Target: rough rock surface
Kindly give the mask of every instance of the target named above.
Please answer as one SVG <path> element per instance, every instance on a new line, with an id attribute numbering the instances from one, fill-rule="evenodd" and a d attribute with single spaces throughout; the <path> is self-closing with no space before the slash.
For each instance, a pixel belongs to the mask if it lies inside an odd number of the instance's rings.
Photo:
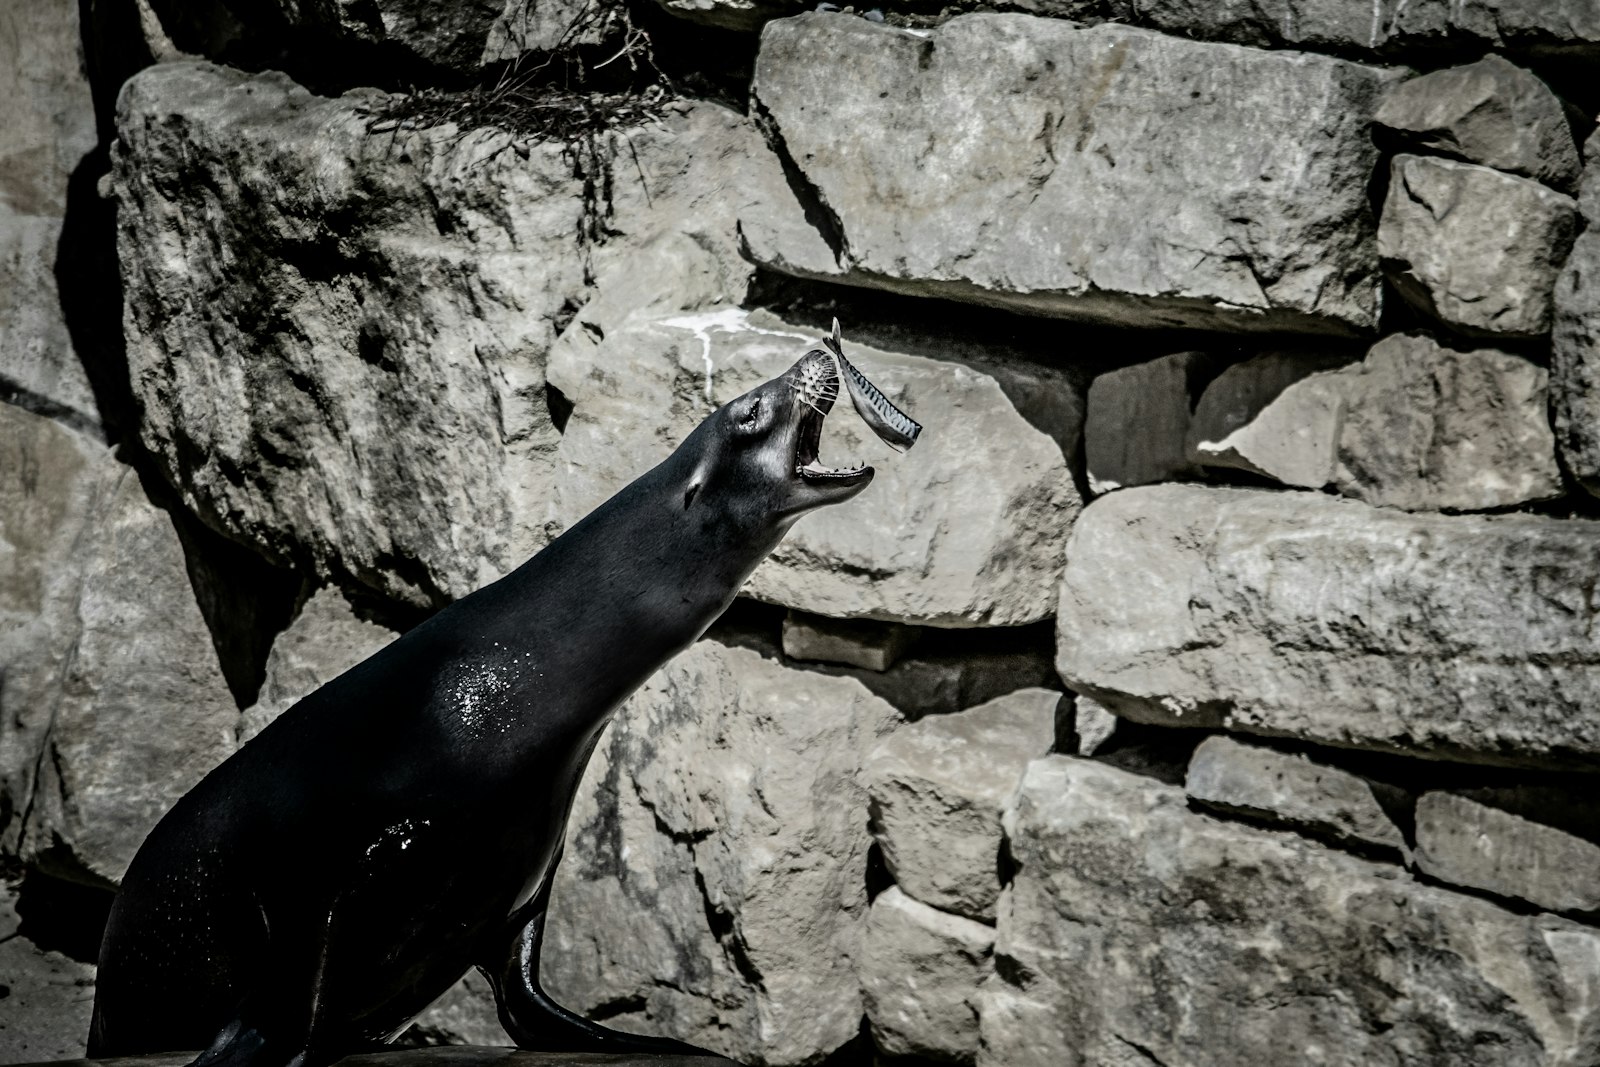
<path id="1" fill-rule="evenodd" d="M 1396 86 L 1387 94 L 1373 119 L 1377 128 L 1407 151 L 1443 155 L 1540 181 L 1562 192 L 1573 193 L 1582 164 L 1560 99 L 1534 74 L 1493 53 L 1472 64 L 1428 73 Z"/>
<path id="2" fill-rule="evenodd" d="M 1600 127 L 1586 141 L 1582 153 L 1586 163 L 1579 185 L 1578 201 L 1580 213 L 1590 227 L 1600 224 Z"/>
<path id="3" fill-rule="evenodd" d="M 1206 389 L 1191 429 L 1191 457 L 1205 466 L 1243 469 L 1294 487 L 1317 488 L 1333 484 L 1344 494 L 1373 504 L 1416 510 L 1480 510 L 1506 507 L 1558 497 L 1564 492 L 1548 418 L 1548 373 L 1522 357 L 1491 350 L 1462 352 L 1445 348 L 1424 334 L 1390 335 L 1371 349 L 1363 362 L 1331 371 L 1344 357 L 1302 353 L 1267 353 L 1228 368 Z"/>
<path id="4" fill-rule="evenodd" d="M 1225 812 L 1242 814 L 1306 830 L 1315 835 L 1395 851 L 1407 848 L 1400 831 L 1381 806 L 1369 781 L 1347 771 L 1258 745 L 1245 744 L 1221 735 L 1202 741 L 1190 763 L 1185 784 L 1186 794 L 1202 804 Z"/>
<path id="5" fill-rule="evenodd" d="M 1113 737 L 1119 719 L 1115 714 L 1097 702 L 1085 696 L 1078 695 L 1074 697 L 1075 729 L 1077 737 L 1077 754 L 1085 757 L 1093 755 Z"/>
<path id="6" fill-rule="evenodd" d="M 1530 338 L 1546 333 L 1551 327 L 1551 291 L 1576 235 L 1576 201 L 1539 183 L 1472 164 L 1415 155 L 1399 155 L 1393 161 L 1377 242 L 1387 275 L 1404 298 L 1420 310 L 1459 331 L 1476 336 Z"/>
<path id="7" fill-rule="evenodd" d="M 1420 870 L 1440 880 L 1526 901 L 1555 912 L 1600 912 L 1600 845 L 1464 797 L 1445 792 L 1428 792 L 1416 804 L 1416 863 Z"/>
<path id="8" fill-rule="evenodd" d="M 500 1023 L 492 989 L 486 979 L 474 969 L 415 1020 L 402 1041 L 409 1039 L 433 1045 L 509 1046 L 513 1043 Z"/>
<path id="9" fill-rule="evenodd" d="M 991 956 L 995 934 L 993 927 L 928 907 L 891 885 L 872 902 L 864 936 L 860 973 L 865 1007 L 877 1049 L 891 1056 L 916 1056 L 963 1063 L 974 1062 L 978 1043 L 977 995 L 981 983 L 991 972 Z"/>
<path id="10" fill-rule="evenodd" d="M 172 803 L 229 752 L 238 715 L 188 578 L 183 550 L 169 516 L 149 504 L 133 471 L 117 463 L 106 448 L 54 422 L 0 404 L 0 545 L 12 562 L 0 591 L 0 664 L 6 677 L 0 699 L 0 811 L 6 815 L 3 849 L 59 876 L 114 886 L 145 835 Z"/>
<path id="11" fill-rule="evenodd" d="M 1552 421 L 1562 461 L 1574 480 L 1591 495 L 1600 496 L 1600 229 L 1592 229 L 1579 236 L 1555 286 L 1550 376 Z"/>
<path id="12" fill-rule="evenodd" d="M 273 57 L 304 61 L 316 57 L 381 63 L 385 69 L 407 69 L 415 76 L 420 67 L 472 76 L 484 65 L 515 58 L 525 51 L 545 51 L 561 43 L 592 44 L 603 38 L 619 6 L 606 0 L 270 0 L 245 5 L 227 0 L 148 0 L 156 25 L 192 54 L 252 67 Z"/>
<path id="13" fill-rule="evenodd" d="M 0 882 L 0 984 L 5 990 L 0 1018 L 0 1063 L 41 1063 L 83 1056 L 94 996 L 94 967 L 50 950 L 41 949 L 19 931 L 15 886 Z"/>
<path id="14" fill-rule="evenodd" d="M 1050 751 L 1055 737 L 1054 715 L 1061 693 L 1045 689 L 1027 689 L 956 714 L 924 718 L 897 731 L 870 752 L 863 775 L 871 800 L 872 829 L 890 872 L 905 893 L 929 906 L 974 919 L 992 921 L 1000 887 L 1001 814 L 1029 761 Z"/>
<path id="15" fill-rule="evenodd" d="M 1376 344 L 1361 364 L 1334 374 L 1343 399 L 1335 483 L 1341 492 L 1371 504 L 1415 510 L 1430 509 L 1479 510 L 1507 507 L 1559 497 L 1564 490 L 1549 419 L 1548 371 L 1522 357 L 1493 350 L 1459 351 L 1444 348 L 1427 335 L 1393 335 Z"/>
<path id="16" fill-rule="evenodd" d="M 62 314 L 55 273 L 69 177 L 97 141 L 88 81 L 84 75 L 77 4 L 0 4 L 0 41 L 27 42 L 27 55 L 0 63 L 0 99 L 7 101 L 6 120 L 0 123 L 0 354 L 0 400 L 18 403 L 91 431 L 98 429 L 99 415 L 87 375 L 75 352 Z"/>
<path id="17" fill-rule="evenodd" d="M 1319 489 L 1333 478 L 1343 400 L 1333 375 L 1328 372 L 1348 361 L 1346 355 L 1314 352 L 1267 352 L 1225 369 L 1203 392 L 1190 427 L 1187 447 L 1190 460 L 1198 466 L 1246 470 L 1291 486 Z"/>
<path id="18" fill-rule="evenodd" d="M 896 712 L 852 680 L 793 670 L 746 651 L 703 641 L 671 662 L 628 701 L 595 751 L 569 821 L 565 858 L 556 877 L 541 973 L 552 996 L 577 1011 L 600 1012 L 621 1028 L 663 1032 L 754 1064 L 812 1063 L 857 1035 L 862 1008 L 855 971 L 866 912 L 866 795 L 858 780 L 862 755 L 900 720 Z"/>
<path id="19" fill-rule="evenodd" d="M 981 1064 L 1010 1067 L 1070 1063 L 1159 1063 L 1175 1067 L 1296 1061 L 1346 1067 L 1368 1063 L 1574 1066 L 1600 1057 L 1600 1004 L 1593 984 L 1600 933 L 1562 919 L 1515 915 L 1483 900 L 1419 884 L 1397 867 L 1363 860 L 1294 836 L 1214 819 L 1187 810 L 1182 790 L 1089 761 L 1054 755 L 1031 764 L 1006 829 L 1019 870 L 1001 911 L 996 948 L 997 980 L 981 995 Z"/>
<path id="20" fill-rule="evenodd" d="M 1071 17 L 1104 14 L 1183 36 L 1266 47 L 1281 47 L 1386 56 L 1435 53 L 1441 46 L 1457 48 L 1470 56 L 1491 48 L 1588 58 L 1600 58 L 1600 15 L 1588 0 L 1377 0 L 1369 5 L 1337 0 L 1155 0 L 1066 1 L 1064 13 Z M 1043 10 L 1064 7 L 1058 0 L 1035 0 Z"/>
<path id="21" fill-rule="evenodd" d="M 1093 501 L 1074 528 L 1058 617 L 1057 668 L 1069 685 L 1135 720 L 1176 725 L 1213 725 L 1350 746 L 1396 749 L 1428 757 L 1593 767 L 1600 762 L 1600 718 L 1590 711 L 1600 696 L 1600 659 L 1589 633 L 1600 606 L 1586 591 L 1600 551 L 1600 523 L 1519 515 L 1486 517 L 1409 514 L 1311 494 L 1217 489 L 1173 485 L 1122 491 Z"/>
<path id="22" fill-rule="evenodd" d="M 153 67 L 130 81 L 121 98 L 117 171 L 129 359 L 146 418 L 141 433 L 190 507 L 206 521 L 277 559 L 302 562 L 321 576 L 348 575 L 388 597 L 436 606 L 501 574 L 543 542 L 557 433 L 548 408 L 543 358 L 561 323 L 614 263 L 648 259 L 660 266 L 653 303 L 665 312 L 742 297 L 749 267 L 737 258 L 732 220 L 740 205 L 783 178 L 753 129 L 733 111 L 702 104 L 589 152 L 531 143 L 493 128 L 371 132 L 371 112 L 389 99 L 367 90 L 332 99 L 312 96 L 279 75 L 246 76 L 202 63 Z"/>
<path id="23" fill-rule="evenodd" d="M 803 195 L 814 233 L 810 238 L 790 221 L 741 216 L 741 229 L 756 260 L 779 271 L 1109 323 L 1359 333 L 1376 324 L 1380 292 L 1366 184 L 1377 157 L 1366 127 L 1390 74 L 1341 60 L 1203 44 L 1110 23 L 1090 28 L 1024 15 L 967 14 L 929 31 L 909 32 L 843 14 L 811 14 L 767 24 L 758 56 L 753 103 Z"/>
<path id="24" fill-rule="evenodd" d="M 1084 427 L 1084 452 L 1089 490 L 1098 495 L 1118 488 L 1180 479 L 1195 472 L 1185 447 L 1194 410 L 1214 360 L 1204 352 L 1182 352 L 1100 374 L 1090 383 Z"/>
<path id="25" fill-rule="evenodd" d="M 844 664 L 878 672 L 887 671 L 908 650 L 920 634 L 916 628 L 894 623 L 881 623 L 859 620 L 834 620 L 792 611 L 786 614 L 782 629 L 782 644 L 784 655 L 792 659 Z"/>
<path id="26" fill-rule="evenodd" d="M 241 715 L 238 740 L 242 744 L 299 700 L 387 645 L 397 636 L 392 630 L 357 617 L 345 598 L 334 587 L 322 587 L 309 598 L 289 626 L 275 638 L 266 662 L 264 676 L 256 704 Z"/>
<path id="27" fill-rule="evenodd" d="M 867 493 L 849 504 L 804 516 L 745 586 L 745 596 L 821 615 L 946 626 L 1015 625 L 1049 617 L 1066 534 L 1080 505 L 1064 452 L 1081 426 L 1083 378 L 1074 371 L 1035 365 L 975 362 L 949 350 L 915 354 L 858 343 L 846 335 L 849 358 L 896 403 L 927 427 L 915 448 L 900 457 L 879 441 L 842 399 L 825 426 L 820 455 L 823 463 L 869 462 L 878 471 Z M 574 405 L 560 443 L 557 511 L 564 523 L 572 522 L 663 458 L 717 405 L 784 371 L 818 341 L 818 330 L 730 307 L 694 315 L 612 320 L 584 309 L 550 357 L 549 379 Z"/>

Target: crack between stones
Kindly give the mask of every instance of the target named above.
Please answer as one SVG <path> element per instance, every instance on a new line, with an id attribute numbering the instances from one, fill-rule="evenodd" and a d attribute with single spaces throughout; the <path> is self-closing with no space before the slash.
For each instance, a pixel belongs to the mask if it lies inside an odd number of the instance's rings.
<path id="1" fill-rule="evenodd" d="M 1122 1036 L 1118 1034 L 1111 1035 L 1116 1041 L 1132 1050 L 1146 1062 L 1156 1067 L 1166 1067 L 1166 1064 L 1147 1047 Z"/>
<path id="2" fill-rule="evenodd" d="M 852 258 L 844 226 L 837 213 L 833 210 L 820 190 L 804 172 L 788 147 L 778 123 L 759 96 L 753 93 L 751 97 L 751 116 L 779 161 L 788 184 L 802 207 L 806 220 L 818 231 L 841 269 L 850 270 Z"/>

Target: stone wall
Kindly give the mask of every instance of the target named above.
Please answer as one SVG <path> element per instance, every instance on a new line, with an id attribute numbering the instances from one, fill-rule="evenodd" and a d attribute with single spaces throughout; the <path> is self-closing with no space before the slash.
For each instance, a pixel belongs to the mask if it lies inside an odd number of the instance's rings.
<path id="1" fill-rule="evenodd" d="M 1586 0 L 1429 2 L 1028 0 L 998 12 L 893 3 L 861 14 L 763 0 L 291 3 L 0 0 L 0 635 L 0 1062 L 81 1052 L 99 917 L 142 835 L 193 781 L 298 699 L 438 608 L 514 566 L 662 456 L 713 408 L 791 363 L 838 315 L 854 360 L 928 430 L 904 457 L 838 418 L 823 451 L 873 461 L 880 475 L 857 502 L 803 519 L 712 633 L 627 701 L 597 749 L 574 809 L 546 941 L 544 974 L 559 1000 L 618 1027 L 678 1036 L 753 1064 L 1218 1065 L 1273 1063 L 1589 1067 L 1600 1055 L 1600 229 L 1600 17 Z M 469 977 L 415 1025 L 411 1042 L 503 1042 L 484 983 Z"/>

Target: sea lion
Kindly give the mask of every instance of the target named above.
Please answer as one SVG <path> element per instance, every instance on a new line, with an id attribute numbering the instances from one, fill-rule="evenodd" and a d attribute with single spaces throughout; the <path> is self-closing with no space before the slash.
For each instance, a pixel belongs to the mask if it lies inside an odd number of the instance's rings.
<path id="1" fill-rule="evenodd" d="M 504 1027 L 520 1048 L 561 1051 L 703 1052 L 674 1041 L 625 1034 L 587 1021 L 554 1003 L 539 987 L 539 953 L 548 896 L 576 786 L 601 732 L 620 702 L 666 661 L 701 636 L 801 514 L 855 497 L 874 477 L 870 465 L 834 470 L 817 462 L 821 428 L 839 393 L 841 355 L 815 348 L 785 373 L 719 408 L 659 465 L 630 484 L 512 573 L 451 605 L 295 705 L 206 777 L 161 820 L 134 857 L 112 909 L 101 951 L 88 1052 L 97 1057 L 202 1048 L 198 1067 L 316 1067 L 395 1035 L 474 965 L 490 977 Z M 904 425 L 885 400 L 882 424 Z"/>

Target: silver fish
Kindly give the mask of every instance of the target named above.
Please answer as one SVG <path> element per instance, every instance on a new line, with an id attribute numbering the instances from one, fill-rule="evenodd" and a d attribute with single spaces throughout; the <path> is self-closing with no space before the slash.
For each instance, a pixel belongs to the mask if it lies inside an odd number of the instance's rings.
<path id="1" fill-rule="evenodd" d="M 840 369 L 840 377 L 845 381 L 854 407 L 863 420 L 884 442 L 899 451 L 907 451 L 916 441 L 923 427 L 887 399 L 843 354 L 840 325 L 836 317 L 832 324 L 832 336 L 823 338 L 823 342 L 834 357 Z"/>

